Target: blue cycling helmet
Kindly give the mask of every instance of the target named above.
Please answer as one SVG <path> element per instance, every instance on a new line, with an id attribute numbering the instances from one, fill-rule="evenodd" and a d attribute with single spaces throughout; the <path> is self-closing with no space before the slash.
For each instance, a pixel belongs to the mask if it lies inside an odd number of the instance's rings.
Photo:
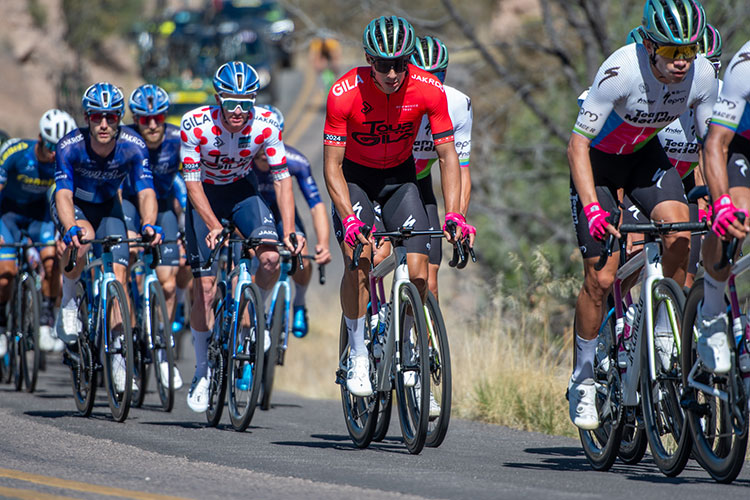
<path id="1" fill-rule="evenodd" d="M 92 85 L 85 91 L 82 100 L 82 107 L 85 114 L 97 112 L 110 113 L 115 113 L 122 117 L 124 110 L 124 100 L 123 95 L 119 88 L 108 82 L 100 82 Z"/>
<path id="2" fill-rule="evenodd" d="M 421 38 L 417 37 L 415 45 L 415 49 L 411 56 L 410 62 L 423 70 L 430 72 L 439 72 L 446 71 L 449 62 L 448 51 L 444 43 L 438 38 L 429 36 L 425 36 Z"/>
<path id="3" fill-rule="evenodd" d="M 410 23 L 401 17 L 393 16 L 382 16 L 371 21 L 364 30 L 363 37 L 363 47 L 367 54 L 374 57 L 388 59 L 394 59 L 411 55 L 415 48 L 416 36 L 413 28 Z"/>
<path id="4" fill-rule="evenodd" d="M 214 88 L 217 93 L 225 93 L 235 95 L 245 95 L 257 92 L 260 86 L 259 77 L 256 71 L 249 65 L 240 61 L 232 61 L 226 63 L 219 67 L 214 76 L 213 83 Z"/>
<path id="5" fill-rule="evenodd" d="M 696 0 L 647 0 L 644 7 L 642 23 L 646 34 L 651 41 L 661 45 L 689 45 L 698 43 L 703 35 L 706 25 L 706 16 L 702 5 Z"/>
<path id="6" fill-rule="evenodd" d="M 630 31 L 627 36 L 626 44 L 636 43 L 641 45 L 646 36 L 642 26 L 638 26 Z"/>
<path id="7" fill-rule="evenodd" d="M 275 106 L 269 104 L 264 106 L 274 114 L 279 124 L 279 130 L 283 132 L 284 126 L 284 117 L 281 111 Z"/>
<path id="8" fill-rule="evenodd" d="M 132 114 L 145 116 L 166 113 L 170 105 L 169 97 L 166 91 L 157 85 L 149 84 L 144 84 L 134 90 L 129 97 L 129 108 Z"/>

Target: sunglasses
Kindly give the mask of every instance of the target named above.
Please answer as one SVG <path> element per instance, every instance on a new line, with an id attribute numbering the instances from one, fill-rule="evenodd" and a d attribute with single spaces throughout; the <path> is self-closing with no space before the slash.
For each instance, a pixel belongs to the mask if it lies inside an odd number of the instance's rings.
<path id="1" fill-rule="evenodd" d="M 238 106 L 242 112 L 246 113 L 250 112 L 254 106 L 256 94 L 249 94 L 250 98 L 241 99 L 239 98 L 222 98 L 220 95 L 219 98 L 220 102 L 223 109 L 228 112 L 234 112 Z"/>
<path id="2" fill-rule="evenodd" d="M 56 149 L 57 144 L 46 140 L 43 141 L 43 146 L 49 151 L 53 153 L 57 150 Z"/>
<path id="3" fill-rule="evenodd" d="M 658 46 L 655 51 L 655 53 L 665 58 L 674 60 L 679 59 L 687 60 L 694 59 L 697 55 L 699 50 L 697 43 L 692 45 L 682 45 L 678 46 L 670 45 Z"/>
<path id="4" fill-rule="evenodd" d="M 153 115 L 138 115 L 136 118 L 139 125 L 145 126 L 149 125 L 152 118 L 156 121 L 157 124 L 161 124 L 165 122 L 166 118 L 166 114 L 164 113 Z"/>
<path id="5" fill-rule="evenodd" d="M 405 72 L 407 68 L 409 60 L 407 57 L 392 59 L 375 58 L 371 58 L 371 63 L 375 70 L 380 73 L 389 73 L 392 68 L 397 73 Z"/>
<path id="6" fill-rule="evenodd" d="M 120 119 L 120 115 L 115 113 L 103 113 L 98 112 L 94 113 L 87 114 L 89 121 L 98 124 L 104 119 L 110 124 L 117 124 Z"/>

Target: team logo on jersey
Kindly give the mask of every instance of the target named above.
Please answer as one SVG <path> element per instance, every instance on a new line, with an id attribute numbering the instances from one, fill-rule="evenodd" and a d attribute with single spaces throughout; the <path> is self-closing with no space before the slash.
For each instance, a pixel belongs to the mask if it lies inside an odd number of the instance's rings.
<path id="1" fill-rule="evenodd" d="M 748 176 L 746 174 L 748 169 L 748 165 L 745 159 L 743 158 L 737 158 L 739 159 L 735 160 L 735 165 L 739 167 L 740 171 L 740 174 L 744 177 Z"/>
<path id="2" fill-rule="evenodd" d="M 214 147 L 218 148 L 222 147 L 225 143 L 219 136 L 215 136 L 215 138 L 213 144 Z"/>
<path id="3" fill-rule="evenodd" d="M 643 93 L 647 93 L 649 90 L 649 88 L 647 84 L 645 83 L 640 83 L 638 87 L 639 87 L 639 90 Z"/>
<path id="4" fill-rule="evenodd" d="M 598 85 L 598 88 L 607 80 L 614 77 L 618 76 L 618 71 L 620 68 L 619 66 L 617 67 L 608 68 L 604 73 L 606 76 L 602 78 Z"/>
<path id="5" fill-rule="evenodd" d="M 662 189 L 661 183 L 667 171 L 660 168 L 655 172 L 655 173 L 653 177 L 652 178 L 652 182 L 656 180 L 656 185 L 658 189 Z"/>
<path id="6" fill-rule="evenodd" d="M 595 122 L 597 121 L 599 117 L 596 113 L 589 111 L 582 107 L 579 111 L 579 115 L 583 117 L 587 117 L 590 122 Z"/>
<path id="7" fill-rule="evenodd" d="M 358 84 L 363 83 L 362 78 L 358 75 L 356 75 L 353 82 L 349 80 L 345 79 L 336 84 L 332 88 L 332 93 L 338 97 L 356 88 Z"/>
<path id="8" fill-rule="evenodd" d="M 416 222 L 416 219 L 410 214 L 403 224 L 402 223 L 402 227 L 407 228 L 413 228 Z"/>
<path id="9" fill-rule="evenodd" d="M 732 110 L 736 108 L 738 104 L 734 101 L 724 98 L 720 97 L 717 101 L 718 104 L 725 105 L 727 109 Z"/>
<path id="10" fill-rule="evenodd" d="M 737 55 L 737 56 L 739 60 L 732 65 L 730 69 L 732 71 L 739 64 L 750 61 L 750 52 L 745 52 Z"/>
<path id="11" fill-rule="evenodd" d="M 380 144 L 388 144 L 397 142 L 402 140 L 406 140 L 415 135 L 415 129 L 413 123 L 409 122 L 405 123 L 399 123 L 392 125 L 387 124 L 384 120 L 378 121 L 362 122 L 366 126 L 370 129 L 365 132 L 354 132 L 351 134 L 353 139 L 363 146 L 374 146 Z"/>
<path id="12" fill-rule="evenodd" d="M 366 114 L 373 110 L 374 109 L 370 104 L 365 101 L 363 101 L 363 105 L 361 110 L 362 114 Z"/>

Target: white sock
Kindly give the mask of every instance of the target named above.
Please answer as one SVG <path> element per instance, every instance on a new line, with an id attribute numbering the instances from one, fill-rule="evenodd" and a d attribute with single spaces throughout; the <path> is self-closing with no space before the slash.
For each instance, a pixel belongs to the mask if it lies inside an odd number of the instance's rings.
<path id="1" fill-rule="evenodd" d="M 207 347 L 211 332 L 209 331 L 198 331 L 191 327 L 191 331 L 193 339 L 196 358 L 196 367 L 195 376 L 199 378 L 207 376 Z"/>
<path id="2" fill-rule="evenodd" d="M 301 285 L 295 282 L 295 294 L 293 304 L 294 307 L 305 307 L 305 296 L 307 289 L 308 285 Z"/>
<path id="3" fill-rule="evenodd" d="M 726 289 L 726 281 L 719 281 L 710 276 L 707 272 L 704 276 L 704 299 L 701 307 L 702 317 L 707 318 L 714 317 L 726 311 L 726 304 L 724 300 L 724 293 Z"/>
<path id="4" fill-rule="evenodd" d="M 347 328 L 349 338 L 350 352 L 350 356 L 362 355 L 366 355 L 367 351 L 364 344 L 365 322 L 365 316 L 356 319 L 352 319 L 345 317 L 345 321 Z"/>
<path id="5" fill-rule="evenodd" d="M 73 279 L 63 275 L 62 290 L 61 307 L 65 308 L 68 307 L 75 307 L 74 301 L 78 279 Z"/>
<path id="6" fill-rule="evenodd" d="M 575 339 L 575 365 L 572 377 L 573 382 L 578 383 L 582 382 L 587 379 L 594 379 L 593 365 L 597 344 L 597 338 L 586 340 L 576 334 Z"/>

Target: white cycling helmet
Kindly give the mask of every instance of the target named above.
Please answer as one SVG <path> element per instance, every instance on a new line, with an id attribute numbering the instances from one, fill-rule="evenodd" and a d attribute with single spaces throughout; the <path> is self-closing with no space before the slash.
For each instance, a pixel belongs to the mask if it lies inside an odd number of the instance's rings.
<path id="1" fill-rule="evenodd" d="M 77 127 L 75 121 L 69 113 L 58 109 L 50 109 L 44 113 L 40 121 L 40 132 L 43 140 L 51 145 L 56 145 L 62 137 Z"/>

